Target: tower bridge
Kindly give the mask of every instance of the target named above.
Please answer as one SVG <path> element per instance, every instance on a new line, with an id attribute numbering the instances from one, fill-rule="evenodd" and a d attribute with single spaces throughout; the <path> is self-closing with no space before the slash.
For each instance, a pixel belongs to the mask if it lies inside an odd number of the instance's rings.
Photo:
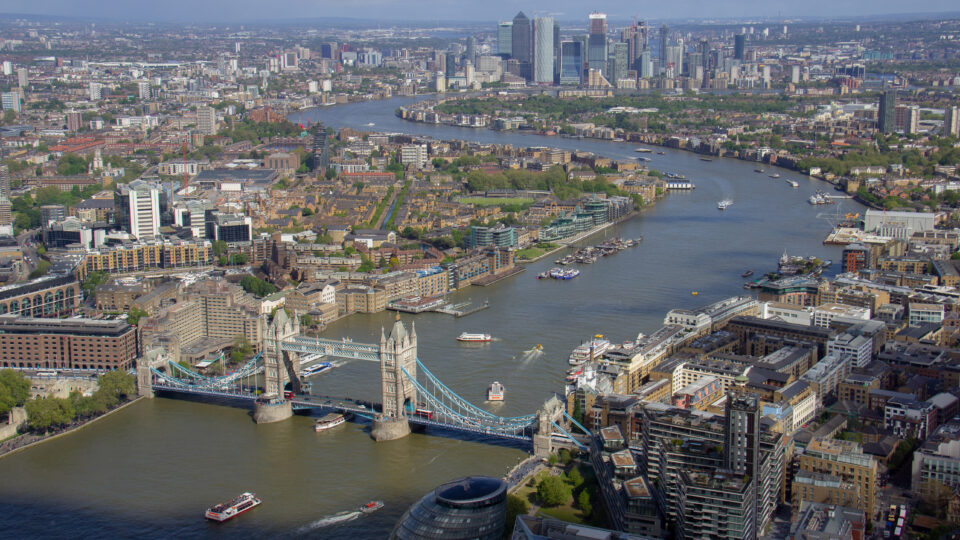
<path id="1" fill-rule="evenodd" d="M 324 408 L 350 412 L 372 420 L 371 435 L 375 441 L 395 440 L 410 434 L 412 424 L 531 443 L 536 455 L 548 456 L 558 443 L 587 448 L 568 432 L 571 423 L 587 434 L 586 429 L 566 414 L 565 405 L 553 395 L 534 413 L 513 417 L 499 416 L 469 402 L 447 386 L 428 369 L 417 356 L 417 336 L 414 324 L 408 329 L 397 319 L 388 335 L 382 328 L 379 344 L 358 343 L 348 339 L 334 340 L 300 336 L 298 319 L 279 310 L 267 329 L 262 352 L 233 372 L 220 377 L 208 377 L 172 362 L 167 365 L 138 364 L 138 383 L 141 395 L 153 396 L 157 391 L 170 395 L 193 395 L 253 403 L 255 422 L 262 423 L 280 421 L 291 416 L 294 410 Z M 381 403 L 368 403 L 353 399 L 313 396 L 304 392 L 299 355 L 319 354 L 332 358 L 375 362 L 380 365 Z M 263 374 L 263 387 L 258 386 L 256 376 Z M 284 391 L 288 384 L 291 391 Z"/>

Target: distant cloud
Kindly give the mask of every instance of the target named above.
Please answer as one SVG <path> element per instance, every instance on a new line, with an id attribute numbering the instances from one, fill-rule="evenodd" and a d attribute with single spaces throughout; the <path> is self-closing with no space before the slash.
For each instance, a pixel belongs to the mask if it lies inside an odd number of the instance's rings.
<path id="1" fill-rule="evenodd" d="M 564 21 L 584 19 L 591 10 L 606 11 L 612 18 L 629 19 L 635 15 L 645 19 L 679 18 L 758 17 L 795 17 L 799 16 L 850 17 L 909 12 L 938 12 L 958 10 L 955 0 L 920 0 L 906 4 L 899 0 L 875 0 L 868 3 L 861 0 L 810 0 L 802 2 L 779 0 L 685 0 L 652 4 L 621 0 L 599 1 L 589 4 L 572 0 L 538 0 L 526 1 L 488 0 L 480 2 L 471 0 L 284 0 L 6 0 L 0 10 L 7 13 L 22 13 L 57 16 L 137 20 L 225 23 L 247 22 L 252 23 L 281 19 L 332 17 L 350 17 L 381 22 L 419 20 L 491 21 L 510 18 L 520 9 L 531 16 L 551 14 Z"/>

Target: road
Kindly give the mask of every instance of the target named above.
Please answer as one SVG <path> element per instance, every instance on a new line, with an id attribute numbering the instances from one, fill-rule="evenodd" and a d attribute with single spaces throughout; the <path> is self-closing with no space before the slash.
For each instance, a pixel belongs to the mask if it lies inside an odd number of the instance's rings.
<path id="1" fill-rule="evenodd" d="M 31 272 L 35 269 L 39 260 L 39 256 L 37 252 L 37 244 L 34 237 L 40 231 L 35 229 L 22 232 L 15 237 L 21 248 L 23 255 L 23 262 L 21 266 L 21 274 L 18 280 L 26 280 Z"/>

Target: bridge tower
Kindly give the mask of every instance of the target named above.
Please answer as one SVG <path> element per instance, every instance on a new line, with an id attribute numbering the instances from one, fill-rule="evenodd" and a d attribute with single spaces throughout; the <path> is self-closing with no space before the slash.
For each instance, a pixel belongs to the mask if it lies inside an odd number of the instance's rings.
<path id="1" fill-rule="evenodd" d="M 553 424 L 562 422 L 565 409 L 564 405 L 555 396 L 551 396 L 538 410 L 536 414 L 536 421 L 537 431 L 533 436 L 533 448 L 535 456 L 544 458 L 549 457 L 552 453 L 553 447 L 552 442 Z"/>
<path id="2" fill-rule="evenodd" d="M 416 389 L 407 376 L 415 378 L 417 374 L 417 337 L 413 323 L 409 334 L 398 317 L 388 338 L 382 329 L 379 347 L 382 400 L 382 413 L 374 419 L 370 435 L 377 441 L 395 440 L 408 435 L 411 430 L 406 416 L 415 410 L 417 401 Z"/>
<path id="3" fill-rule="evenodd" d="M 297 394 L 301 391 L 299 362 L 295 354 L 281 349 L 282 342 L 299 334 L 299 321 L 296 313 L 291 317 L 282 309 L 278 309 L 265 332 L 262 357 L 264 365 L 265 389 L 264 395 L 255 403 L 254 420 L 258 423 L 266 423 L 278 421 L 292 416 L 291 403 L 283 398 L 283 389 L 287 382 L 291 383 L 292 390 Z"/>

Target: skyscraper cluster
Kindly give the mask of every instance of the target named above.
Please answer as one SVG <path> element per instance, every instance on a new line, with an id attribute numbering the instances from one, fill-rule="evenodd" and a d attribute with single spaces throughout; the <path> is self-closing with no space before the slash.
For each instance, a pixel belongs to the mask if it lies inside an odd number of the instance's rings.
<path id="1" fill-rule="evenodd" d="M 673 66 L 673 73 L 678 73 L 683 63 L 683 42 L 679 41 L 670 47 L 667 43 L 668 29 L 664 27 L 660 29 L 659 54 L 651 53 L 650 30 L 643 21 L 635 22 L 612 36 L 605 13 L 597 12 L 589 13 L 585 35 L 562 36 L 558 22 L 548 16 L 530 19 L 521 11 L 512 20 L 498 23 L 497 34 L 498 41 L 497 52 L 505 61 L 505 71 L 533 83 L 570 85 L 593 84 L 604 86 L 616 86 L 618 80 L 649 77 L 666 72 L 666 66 Z M 654 60 L 659 68 L 655 71 Z"/>

